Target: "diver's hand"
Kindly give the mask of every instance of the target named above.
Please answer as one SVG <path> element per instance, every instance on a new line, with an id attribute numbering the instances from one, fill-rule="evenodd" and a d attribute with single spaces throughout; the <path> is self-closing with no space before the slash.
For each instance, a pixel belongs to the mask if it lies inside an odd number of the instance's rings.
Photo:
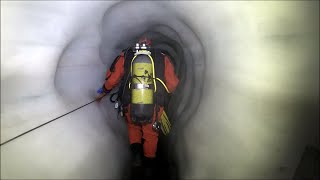
<path id="1" fill-rule="evenodd" d="M 97 92 L 99 94 L 103 94 L 104 92 L 104 91 L 103 87 L 102 87 L 98 89 Z"/>
<path id="2" fill-rule="evenodd" d="M 110 90 L 108 90 L 103 87 L 102 87 L 98 89 L 97 92 L 99 95 L 96 97 L 96 101 L 99 101 L 105 96 L 112 91 Z"/>

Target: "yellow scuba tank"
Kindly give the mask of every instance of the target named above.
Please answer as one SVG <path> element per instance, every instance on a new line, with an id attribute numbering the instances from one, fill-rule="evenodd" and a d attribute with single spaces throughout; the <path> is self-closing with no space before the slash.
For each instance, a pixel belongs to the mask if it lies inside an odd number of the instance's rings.
<path id="1" fill-rule="evenodd" d="M 151 52 L 146 50 L 141 50 L 136 52 L 132 60 L 131 65 L 131 81 L 130 85 L 131 93 L 131 117 L 134 122 L 139 123 L 152 122 L 152 118 L 154 113 L 154 102 L 155 80 L 155 75 L 154 64 L 153 60 L 151 56 Z"/>

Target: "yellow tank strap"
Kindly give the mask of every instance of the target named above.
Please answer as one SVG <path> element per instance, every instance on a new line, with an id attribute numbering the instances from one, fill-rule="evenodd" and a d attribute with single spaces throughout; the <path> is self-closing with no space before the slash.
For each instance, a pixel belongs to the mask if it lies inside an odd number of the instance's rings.
<path id="1" fill-rule="evenodd" d="M 132 66 L 133 62 L 137 56 L 136 54 L 132 59 L 130 69 L 131 76 L 132 74 L 132 69 L 133 67 Z"/>
<path id="2" fill-rule="evenodd" d="M 150 58 L 152 65 L 153 70 L 153 74 L 154 88 L 155 88 L 154 92 L 156 92 L 157 88 L 155 78 L 155 71 L 154 62 L 153 58 L 149 55 L 147 56 Z"/>

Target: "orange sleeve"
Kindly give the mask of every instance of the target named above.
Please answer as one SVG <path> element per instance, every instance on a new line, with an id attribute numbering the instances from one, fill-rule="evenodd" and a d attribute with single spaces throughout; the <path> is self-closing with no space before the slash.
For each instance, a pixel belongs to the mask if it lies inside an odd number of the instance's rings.
<path id="1" fill-rule="evenodd" d="M 164 75 L 165 79 L 165 83 L 171 93 L 174 92 L 179 82 L 179 80 L 176 75 L 174 71 L 174 67 L 172 63 L 171 62 L 170 58 L 166 55 L 165 56 L 165 73 Z"/>
<path id="2" fill-rule="evenodd" d="M 121 53 L 120 57 L 115 61 L 117 61 L 112 72 L 110 68 L 109 69 L 106 74 L 106 80 L 104 84 L 105 88 L 108 90 L 110 90 L 117 86 L 120 81 L 122 78 L 124 74 L 124 53 Z"/>

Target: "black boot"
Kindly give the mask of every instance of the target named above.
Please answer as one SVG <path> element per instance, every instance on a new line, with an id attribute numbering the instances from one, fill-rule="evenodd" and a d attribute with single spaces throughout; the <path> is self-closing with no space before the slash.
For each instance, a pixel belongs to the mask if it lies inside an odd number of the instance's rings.
<path id="1" fill-rule="evenodd" d="M 140 143 L 134 143 L 130 145 L 131 153 L 131 157 L 132 165 L 133 167 L 137 167 L 142 166 L 142 144 Z"/>
<path id="2" fill-rule="evenodd" d="M 146 179 L 148 179 L 156 177 L 155 170 L 156 162 L 155 158 L 150 158 L 144 157 L 143 161 L 144 171 L 144 175 Z"/>

